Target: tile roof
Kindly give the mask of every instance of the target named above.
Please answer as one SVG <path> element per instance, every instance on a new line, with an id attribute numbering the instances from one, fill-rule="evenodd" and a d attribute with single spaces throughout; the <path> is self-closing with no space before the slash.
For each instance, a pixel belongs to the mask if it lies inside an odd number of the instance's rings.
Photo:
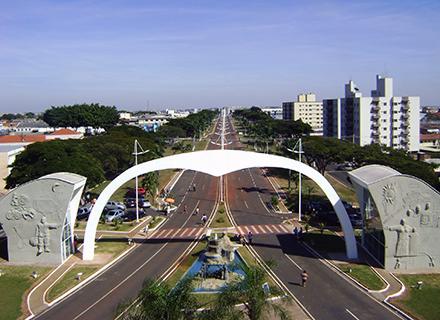
<path id="1" fill-rule="evenodd" d="M 28 135 L 12 135 L 0 136 L 0 143 L 26 143 L 41 142 L 46 141 L 46 139 L 45 135 L 41 134 L 32 134 Z"/>
<path id="2" fill-rule="evenodd" d="M 64 128 L 60 129 L 59 129 L 51 133 L 51 135 L 71 135 L 82 134 L 76 131 Z"/>

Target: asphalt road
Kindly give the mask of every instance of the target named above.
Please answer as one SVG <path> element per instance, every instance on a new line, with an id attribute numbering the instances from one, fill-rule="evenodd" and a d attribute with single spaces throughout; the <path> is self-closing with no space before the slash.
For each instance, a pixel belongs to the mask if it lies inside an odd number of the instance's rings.
<path id="1" fill-rule="evenodd" d="M 191 240 L 173 239 L 171 235 L 164 239 L 146 240 L 135 249 L 100 275 L 62 301 L 36 316 L 36 319 L 85 319 L 89 320 L 98 319 L 113 319 L 119 303 L 136 297 L 145 278 L 159 278 L 181 255 L 191 244 Z M 208 216 L 213 211 L 218 195 L 218 188 L 219 179 L 208 175 L 186 170 L 171 192 L 180 206 L 160 228 L 167 228 L 202 227 L 200 223 L 200 216 L 205 212 Z M 188 192 L 189 186 L 196 182 L 197 192 Z M 191 214 L 198 205 L 200 209 L 199 216 Z M 208 149 L 218 149 L 217 145 L 209 144 Z M 183 209 L 186 204 L 187 214 L 183 214 Z M 217 140 L 218 136 L 214 135 L 211 140 Z"/>
<path id="2" fill-rule="evenodd" d="M 278 277 L 316 319 L 400 319 L 397 315 L 352 284 L 342 276 L 333 271 L 315 256 L 309 252 L 303 244 L 297 242 L 291 234 L 279 235 L 265 234 L 267 235 L 254 235 L 252 246 L 265 261 L 271 260 L 277 262 L 273 270 Z M 272 212 L 269 205 L 271 196 L 275 193 L 272 187 L 259 168 L 253 168 L 226 175 L 226 191 L 228 195 L 228 201 L 233 217 L 238 225 L 276 224 L 281 222 L 286 216 Z M 306 287 L 300 287 L 300 274 L 305 268 L 310 276 Z M 238 144 L 234 141 L 228 148 L 239 148 Z M 233 137 L 229 137 L 233 141 L 237 140 Z"/>

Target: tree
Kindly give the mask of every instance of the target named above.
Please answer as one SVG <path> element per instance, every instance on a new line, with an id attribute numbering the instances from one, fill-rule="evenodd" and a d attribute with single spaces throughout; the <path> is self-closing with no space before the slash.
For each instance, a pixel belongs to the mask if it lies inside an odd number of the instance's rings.
<path id="1" fill-rule="evenodd" d="M 93 156 L 85 152 L 76 141 L 58 141 L 54 141 L 35 143 L 28 146 L 22 153 L 18 155 L 13 165 L 11 173 L 6 179 L 6 188 L 12 188 L 29 181 L 51 173 L 60 172 L 70 172 L 79 174 L 87 177 L 87 185 L 93 186 L 104 180 L 104 171 L 100 165 Z"/>
<path id="2" fill-rule="evenodd" d="M 43 120 L 51 126 L 54 127 L 72 127 L 76 128 L 81 126 L 97 128 L 103 128 L 107 130 L 117 124 L 119 120 L 119 116 L 116 108 L 92 103 L 93 104 L 77 104 L 69 106 L 65 106 L 57 107 L 53 106 L 44 112 L 43 116 Z"/>
<path id="3" fill-rule="evenodd" d="M 133 307 L 124 315 L 122 319 L 127 320 L 178 320 L 195 319 L 196 311 L 198 307 L 194 295 L 191 294 L 192 291 L 191 278 L 184 278 L 173 288 L 165 283 L 158 284 L 158 282 L 151 280 L 146 280 L 140 293 L 139 296 L 140 303 L 138 307 Z"/>
<path id="4" fill-rule="evenodd" d="M 144 175 L 144 177 L 141 183 L 142 187 L 145 188 L 152 198 L 155 199 L 157 192 L 157 191 L 159 184 L 159 175 L 157 171 L 153 171 L 155 172 L 150 172 Z"/>
<path id="5" fill-rule="evenodd" d="M 282 319 L 288 319 L 290 318 L 285 308 L 281 305 L 269 300 L 267 294 L 262 286 L 267 282 L 267 272 L 260 266 L 252 266 L 242 265 L 245 274 L 244 278 L 231 284 L 220 294 L 215 304 L 214 308 L 204 313 L 201 319 L 225 319 L 229 320 L 242 319 L 246 319 L 255 320 L 262 319 L 264 313 L 271 310 Z M 272 294 L 280 294 L 276 288 L 270 288 Z M 236 304 L 244 304 L 244 308 L 236 308 Z"/>

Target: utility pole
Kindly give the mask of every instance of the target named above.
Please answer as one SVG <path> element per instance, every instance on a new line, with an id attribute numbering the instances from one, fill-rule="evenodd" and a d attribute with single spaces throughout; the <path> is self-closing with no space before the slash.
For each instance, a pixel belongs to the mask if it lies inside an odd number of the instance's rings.
<path id="1" fill-rule="evenodd" d="M 302 221 L 302 176 L 300 172 L 299 171 L 299 175 L 298 198 L 298 204 L 299 202 L 298 209 L 298 221 Z M 302 149 L 302 140 L 303 139 L 299 138 L 293 149 L 286 148 L 288 151 L 299 154 L 299 162 L 302 162 L 302 156 L 301 156 L 303 152 Z M 296 150 L 298 147 L 298 151 Z"/>
<path id="2" fill-rule="evenodd" d="M 135 166 L 139 165 L 138 164 L 138 155 L 140 155 L 148 153 L 151 150 L 147 150 L 145 152 L 142 147 L 138 142 L 136 138 L 134 144 L 134 151 L 133 155 L 135 156 Z M 139 207 L 138 184 L 138 175 L 136 175 L 135 182 L 135 192 L 136 212 L 136 221 L 138 224 L 139 220 Z M 138 152 L 138 145 L 142 151 L 140 152 Z"/>

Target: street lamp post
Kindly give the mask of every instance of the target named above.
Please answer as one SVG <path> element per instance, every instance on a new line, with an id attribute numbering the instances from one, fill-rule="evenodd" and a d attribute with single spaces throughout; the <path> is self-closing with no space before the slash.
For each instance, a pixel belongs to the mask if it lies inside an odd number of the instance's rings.
<path id="1" fill-rule="evenodd" d="M 135 139 L 134 146 L 134 151 L 133 155 L 135 156 L 135 165 L 138 165 L 138 155 L 140 155 L 148 153 L 151 150 L 148 150 L 144 151 L 142 147 L 139 143 L 137 139 Z M 135 182 L 135 188 L 136 216 L 136 221 L 138 224 L 139 220 L 139 206 L 138 187 L 138 175 L 136 175 Z M 138 150 L 138 146 L 139 146 L 141 150 L 139 153 Z"/>
<path id="2" fill-rule="evenodd" d="M 301 197 L 302 191 L 302 176 L 300 172 L 299 175 L 299 187 L 298 189 L 299 193 L 299 197 L 298 202 L 299 200 L 298 213 L 298 221 L 302 221 L 302 195 Z M 299 154 L 299 162 L 302 162 L 302 156 L 301 156 L 303 152 L 302 149 L 302 140 L 303 139 L 299 138 L 293 149 L 286 148 L 288 151 Z M 295 149 L 299 148 L 298 149 L 298 150 Z"/>

